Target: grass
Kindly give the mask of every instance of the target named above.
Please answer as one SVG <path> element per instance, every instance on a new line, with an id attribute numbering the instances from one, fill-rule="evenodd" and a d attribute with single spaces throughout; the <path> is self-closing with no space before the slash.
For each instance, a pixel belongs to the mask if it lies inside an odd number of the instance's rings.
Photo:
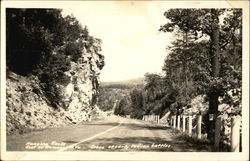
<path id="1" fill-rule="evenodd" d="M 177 132 L 176 135 L 176 139 L 183 140 L 189 144 L 193 147 L 197 147 L 195 148 L 199 151 L 212 151 L 211 146 L 209 140 L 207 140 L 207 139 L 203 137 L 204 138 L 199 139 L 194 135 L 190 136 L 185 133 Z"/>
<path id="2" fill-rule="evenodd" d="M 206 137 L 202 136 L 201 140 L 200 138 L 199 140 L 195 134 L 194 134 L 191 136 L 190 136 L 186 133 L 184 133 L 176 129 L 173 129 L 173 133 L 176 135 L 176 139 L 183 140 L 192 146 L 196 147 L 199 150 L 206 150 L 211 152 L 215 152 L 215 151 L 212 144 L 211 143 Z M 221 141 L 220 144 L 219 150 L 216 152 L 230 152 L 230 146 L 226 144 Z"/>

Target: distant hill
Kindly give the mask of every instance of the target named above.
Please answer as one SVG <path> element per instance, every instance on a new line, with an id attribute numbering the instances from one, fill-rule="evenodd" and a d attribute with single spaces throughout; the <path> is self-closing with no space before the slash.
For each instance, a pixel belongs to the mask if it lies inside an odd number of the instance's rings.
<path id="1" fill-rule="evenodd" d="M 134 88 L 141 89 L 143 88 L 145 82 L 144 78 L 134 78 L 136 79 L 131 79 L 127 80 L 112 82 L 102 82 L 100 83 L 99 94 L 99 98 L 97 104 L 101 110 L 106 111 L 113 110 L 111 109 L 115 106 L 115 102 L 119 101 L 123 99 L 129 98 L 130 93 Z"/>
<path id="2" fill-rule="evenodd" d="M 145 78 L 143 77 L 139 77 L 141 78 L 137 78 L 126 80 L 121 81 L 109 82 L 103 82 L 99 83 L 102 84 L 100 85 L 104 87 L 108 87 L 111 86 L 109 87 L 123 86 L 127 87 L 136 86 L 143 86 L 145 83 Z"/>

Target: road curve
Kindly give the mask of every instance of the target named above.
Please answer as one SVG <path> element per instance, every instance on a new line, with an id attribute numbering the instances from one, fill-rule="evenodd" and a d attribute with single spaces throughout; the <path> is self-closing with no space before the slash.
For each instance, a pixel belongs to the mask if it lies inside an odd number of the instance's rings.
<path id="1" fill-rule="evenodd" d="M 176 139 L 175 134 L 171 128 L 145 122 L 140 120 L 130 119 L 114 116 L 110 116 L 101 120 L 83 124 L 72 125 L 64 127 L 46 129 L 38 131 L 35 131 L 20 135 L 15 135 L 7 136 L 7 151 L 108 151 L 112 152 L 117 151 L 158 151 L 162 152 L 167 151 L 176 151 L 180 152 L 189 151 L 208 151 L 204 148 L 198 149 L 189 143 L 188 143 L 183 140 Z"/>

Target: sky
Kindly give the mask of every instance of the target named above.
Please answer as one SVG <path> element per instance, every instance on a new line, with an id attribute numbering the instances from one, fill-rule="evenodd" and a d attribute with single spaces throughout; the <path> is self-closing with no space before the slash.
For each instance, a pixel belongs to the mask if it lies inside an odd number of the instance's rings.
<path id="1" fill-rule="evenodd" d="M 166 47 L 171 44 L 171 41 L 175 38 L 169 33 L 159 32 L 160 26 L 166 24 L 167 20 L 164 16 L 164 12 L 171 8 L 184 8 L 201 6 L 206 8 L 217 7 L 219 6 L 224 7 L 231 7 L 232 3 L 219 1 L 216 3 L 213 1 L 197 1 L 193 2 L 185 1 L 177 1 L 173 2 L 161 1 L 87 1 L 70 2 L 64 1 L 63 14 L 72 14 L 80 21 L 83 26 L 87 25 L 89 30 L 90 34 L 98 38 L 102 39 L 102 53 L 105 57 L 105 65 L 101 72 L 100 77 L 102 82 L 114 81 L 118 81 L 142 77 L 147 73 L 161 73 L 165 58 L 167 55 Z"/>
<path id="2" fill-rule="evenodd" d="M 90 34 L 98 38 L 102 39 L 102 53 L 105 57 L 105 65 L 101 72 L 100 76 L 101 82 L 126 80 L 134 78 L 143 77 L 145 73 L 149 72 L 152 73 L 161 73 L 164 60 L 166 56 L 166 47 L 170 39 L 170 34 L 161 32 L 159 32 L 159 27 L 168 21 L 163 15 L 167 8 L 163 1 L 158 1 L 158 3 L 154 3 L 149 1 L 137 2 L 124 1 L 120 2 L 109 1 L 103 2 L 97 2 L 99 3 L 91 2 L 85 3 L 83 2 L 78 5 L 73 5 L 68 8 L 63 9 L 63 14 L 71 14 L 77 18 L 83 26 L 87 25 L 89 30 Z"/>

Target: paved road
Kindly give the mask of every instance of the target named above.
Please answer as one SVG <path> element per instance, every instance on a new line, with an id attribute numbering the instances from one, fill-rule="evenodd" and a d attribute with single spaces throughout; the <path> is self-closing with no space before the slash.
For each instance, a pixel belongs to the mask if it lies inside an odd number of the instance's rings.
<path id="1" fill-rule="evenodd" d="M 143 121 L 130 119 L 115 116 L 111 116 L 102 120 L 96 121 L 90 123 L 67 126 L 67 127 L 54 128 L 31 132 L 20 135 L 7 136 L 7 150 L 10 151 L 113 151 L 177 151 L 181 152 L 188 151 L 206 151 L 206 149 L 198 149 L 189 143 L 187 143 L 183 140 L 176 139 L 175 134 L 171 128 L 149 123 Z"/>

